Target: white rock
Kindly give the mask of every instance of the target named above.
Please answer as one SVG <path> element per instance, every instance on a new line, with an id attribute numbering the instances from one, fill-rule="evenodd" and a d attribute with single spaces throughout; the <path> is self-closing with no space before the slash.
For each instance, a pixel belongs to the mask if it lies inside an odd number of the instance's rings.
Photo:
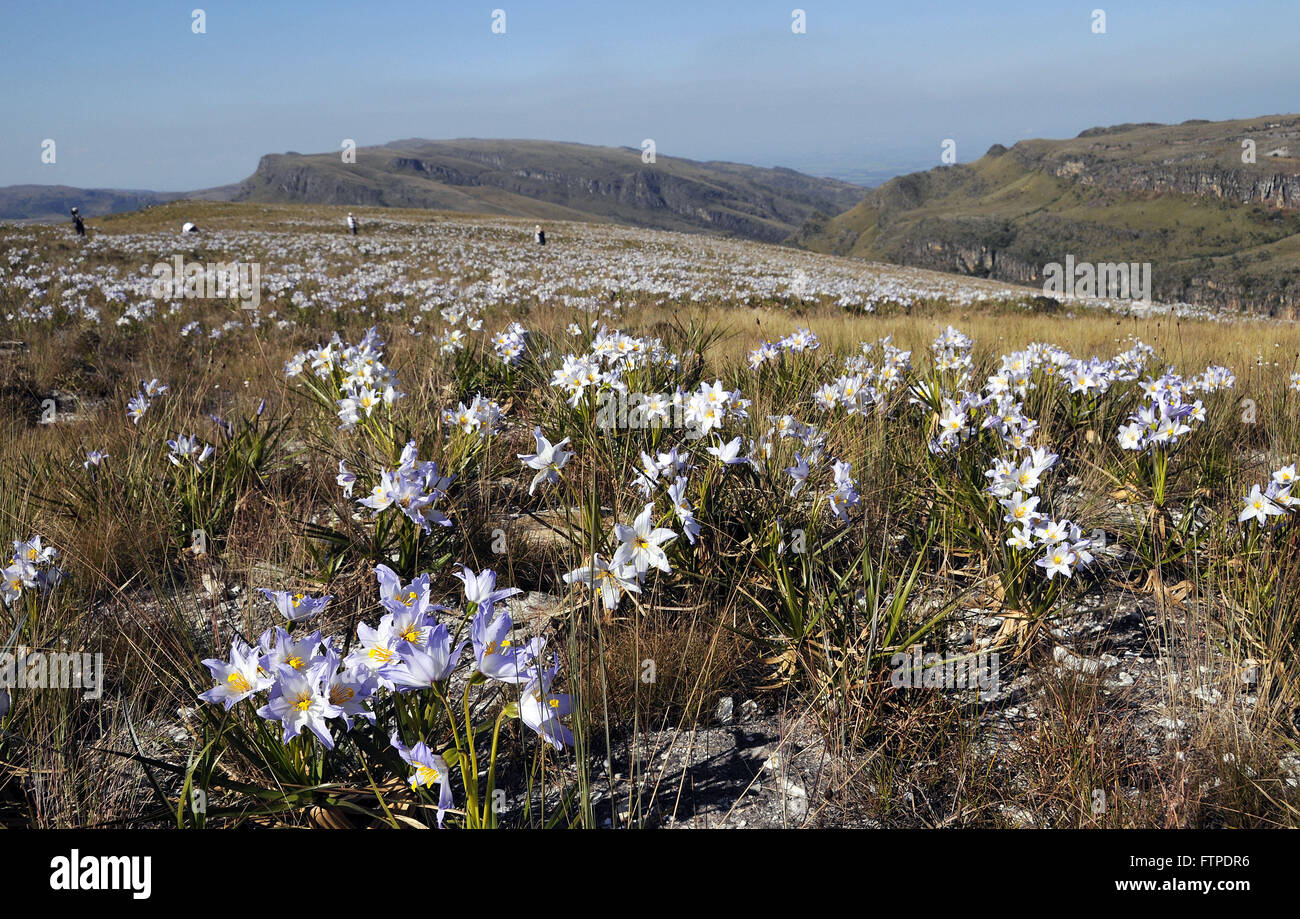
<path id="1" fill-rule="evenodd" d="M 1222 700 L 1222 695 L 1218 689 L 1211 687 L 1198 687 L 1191 692 L 1192 696 L 1202 701 L 1212 704 L 1216 704 Z"/>
<path id="2" fill-rule="evenodd" d="M 734 699 L 729 696 L 724 696 L 719 700 L 714 713 L 714 717 L 717 722 L 723 724 L 730 724 L 734 719 Z"/>

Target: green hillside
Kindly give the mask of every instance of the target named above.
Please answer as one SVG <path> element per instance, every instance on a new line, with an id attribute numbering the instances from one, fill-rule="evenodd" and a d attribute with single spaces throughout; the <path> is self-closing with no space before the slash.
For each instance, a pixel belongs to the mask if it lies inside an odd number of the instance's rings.
<path id="1" fill-rule="evenodd" d="M 802 248 L 1032 284 L 1041 283 L 1043 267 L 1071 255 L 1078 261 L 1151 262 L 1155 298 L 1291 316 L 1300 302 L 1300 117 L 1290 115 L 1225 122 L 1191 122 L 1176 126 L 1128 125 L 1086 131 L 1072 140 L 1026 140 L 1009 149 L 996 144 L 979 161 L 901 176 L 870 192 L 860 204 L 837 217 L 815 215 L 788 241 Z M 1255 142 L 1255 163 L 1242 163 L 1244 139 Z"/>

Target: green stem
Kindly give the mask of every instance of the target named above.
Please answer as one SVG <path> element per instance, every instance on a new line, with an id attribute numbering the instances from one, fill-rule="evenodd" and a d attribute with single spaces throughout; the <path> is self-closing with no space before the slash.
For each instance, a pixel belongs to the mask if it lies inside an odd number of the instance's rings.
<path id="1" fill-rule="evenodd" d="M 499 735 L 506 711 L 504 706 L 495 721 L 492 741 L 482 821 L 484 826 L 495 828 L 496 824 L 496 815 L 492 805 L 493 792 L 495 785 L 495 773 L 497 758 Z"/>
<path id="2" fill-rule="evenodd" d="M 465 760 L 464 754 L 461 755 L 461 765 L 462 777 L 466 786 L 467 804 L 467 814 L 477 814 L 478 802 L 478 773 L 475 740 L 470 708 L 469 693 L 471 683 L 467 681 L 463 695 L 463 705 L 469 761 L 472 779 L 466 775 L 464 764 Z"/>

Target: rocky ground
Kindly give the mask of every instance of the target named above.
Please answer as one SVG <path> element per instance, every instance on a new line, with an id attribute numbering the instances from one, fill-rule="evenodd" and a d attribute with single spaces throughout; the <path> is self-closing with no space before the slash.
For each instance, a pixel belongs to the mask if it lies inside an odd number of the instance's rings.
<path id="1" fill-rule="evenodd" d="M 924 761 L 897 764 L 891 789 L 859 776 L 863 750 L 853 759 L 830 748 L 820 725 L 795 702 L 784 703 L 775 695 L 724 696 L 697 725 L 667 726 L 613 739 L 613 758 L 593 757 L 588 768 L 594 811 L 603 825 L 675 828 L 751 828 L 939 826 L 977 822 L 1009 826 L 1052 826 L 1052 816 L 1014 803 L 1038 729 L 1058 730 L 1052 710 L 1062 682 L 1081 682 L 1097 694 L 1098 723 L 1112 749 L 1132 762 L 1160 763 L 1192 754 L 1188 741 L 1206 719 L 1234 722 L 1248 733 L 1251 711 L 1258 701 L 1254 663 L 1204 655 L 1205 642 L 1182 639 L 1203 620 L 1193 598 L 1174 603 L 1162 611 L 1155 595 L 1111 587 L 1084 598 L 1069 618 L 1051 626 L 1037 653 L 1021 658 L 1001 654 L 997 690 L 900 689 L 905 694 L 938 693 L 959 710 L 970 736 L 966 756 L 981 759 L 998 778 L 1002 799 L 974 816 L 943 790 L 956 781 L 956 764 Z M 182 707 L 174 719 L 150 719 L 134 725 L 146 756 L 183 762 L 192 742 L 193 707 Z M 239 623 L 244 601 L 238 588 L 215 581 L 214 592 L 193 604 L 196 634 L 210 630 L 214 620 L 225 636 Z M 507 601 L 510 613 L 525 632 L 545 632 L 552 628 L 561 598 L 535 591 Z M 971 609 L 954 618 L 948 637 L 954 647 L 983 647 L 1003 627 L 1003 618 Z M 1277 773 L 1290 788 L 1300 787 L 1300 757 L 1291 752 L 1280 757 Z M 521 810 L 526 796 L 524 776 L 503 776 L 512 786 L 501 818 Z M 1121 792 L 1135 799 L 1150 792 L 1135 785 Z M 116 746 L 130 749 L 130 735 L 119 729 Z M 576 784 L 577 768 L 571 759 L 562 771 Z M 141 773 L 133 781 L 143 797 L 147 777 Z M 166 775 L 159 777 L 169 788 L 178 782 Z"/>

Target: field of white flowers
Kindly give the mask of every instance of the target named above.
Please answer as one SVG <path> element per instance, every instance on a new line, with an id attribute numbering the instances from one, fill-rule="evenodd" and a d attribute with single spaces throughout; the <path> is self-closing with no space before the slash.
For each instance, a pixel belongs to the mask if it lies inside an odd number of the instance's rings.
<path id="1" fill-rule="evenodd" d="M 1300 335 L 1293 325 L 1214 317 L 1191 308 L 1043 302 L 1025 289 L 736 241 L 592 224 L 554 225 L 537 247 L 525 222 L 375 211 L 351 237 L 339 211 L 185 203 L 95 222 L 85 242 L 62 227 L 0 228 L 0 538 L 14 549 L 3 570 L 0 819 L 12 826 L 597 827 L 735 823 L 744 799 L 777 802 L 759 826 L 1276 826 L 1300 823 L 1300 571 L 1295 484 L 1300 453 Z M 157 266 L 181 265 L 188 283 L 159 288 Z M 256 290 L 239 289 L 237 265 L 256 265 Z M 706 738 L 718 761 L 689 755 Z M 785 768 L 801 750 L 816 768 Z"/>

